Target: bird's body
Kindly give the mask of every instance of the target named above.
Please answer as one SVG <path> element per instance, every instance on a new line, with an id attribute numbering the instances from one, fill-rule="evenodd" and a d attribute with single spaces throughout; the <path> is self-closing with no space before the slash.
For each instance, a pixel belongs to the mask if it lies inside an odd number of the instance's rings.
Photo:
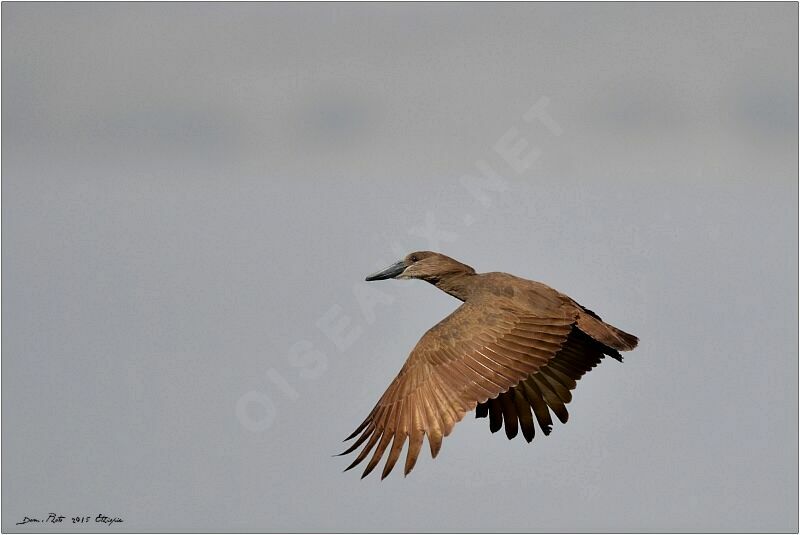
<path id="1" fill-rule="evenodd" d="M 432 328 L 420 339 L 397 376 L 365 420 L 348 439 L 359 437 L 344 455 L 366 443 L 348 470 L 360 463 L 375 449 L 362 477 L 371 472 L 388 449 L 389 453 L 382 478 L 392 470 L 407 439 L 409 443 L 404 472 L 411 472 L 427 435 L 433 458 L 438 454 L 442 439 L 466 413 L 475 410 L 477 417 L 489 417 L 491 431 L 495 432 L 503 426 L 509 439 L 515 437 L 520 429 L 529 443 L 535 435 L 534 419 L 546 436 L 552 427 L 551 410 L 562 423 L 568 419 L 566 407 L 578 379 L 608 355 L 621 361 L 620 351 L 633 350 L 639 339 L 604 322 L 595 314 L 565 295 L 541 283 L 498 272 L 478 274 L 470 267 L 438 253 L 423 251 L 415 253 L 367 279 L 420 278 L 464 302 L 459 308 Z"/>

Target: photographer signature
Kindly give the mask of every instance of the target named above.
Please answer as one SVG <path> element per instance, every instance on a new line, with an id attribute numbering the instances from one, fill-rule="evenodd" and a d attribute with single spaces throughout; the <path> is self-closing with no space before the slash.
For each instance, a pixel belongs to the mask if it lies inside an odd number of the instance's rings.
<path id="1" fill-rule="evenodd" d="M 22 525 L 32 523 L 49 523 L 56 524 L 64 522 L 75 524 L 98 523 L 102 523 L 110 526 L 116 523 L 123 523 L 122 519 L 118 517 L 99 514 L 95 516 L 89 515 L 68 517 L 63 515 L 59 515 L 55 513 L 49 513 L 47 517 L 42 519 L 25 516 L 21 521 L 16 523 L 16 525 Z"/>

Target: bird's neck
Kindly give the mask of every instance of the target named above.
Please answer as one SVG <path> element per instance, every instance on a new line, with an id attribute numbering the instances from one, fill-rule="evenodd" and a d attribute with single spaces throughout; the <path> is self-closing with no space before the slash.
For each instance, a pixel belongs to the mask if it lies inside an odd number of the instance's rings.
<path id="1" fill-rule="evenodd" d="M 443 291 L 462 301 L 466 301 L 472 293 L 475 281 L 475 273 L 474 272 L 458 272 L 445 274 L 428 281 L 433 284 L 438 288 Z"/>

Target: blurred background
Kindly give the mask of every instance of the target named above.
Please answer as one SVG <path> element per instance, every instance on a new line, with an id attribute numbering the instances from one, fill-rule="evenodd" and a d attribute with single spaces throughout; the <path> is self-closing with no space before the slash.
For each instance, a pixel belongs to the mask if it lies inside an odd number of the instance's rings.
<path id="1" fill-rule="evenodd" d="M 2 7 L 2 389 L 3 532 L 23 532 L 22 517 L 113 515 L 124 519 L 113 531 L 449 531 L 723 531 L 798 531 L 798 7 L 796 3 L 281 4 L 247 3 L 3 3 Z M 529 444 L 489 433 L 487 422 L 466 416 L 433 463 L 426 448 L 413 474 L 359 480 L 360 471 L 341 473 L 351 458 L 332 458 L 387 386 L 420 336 L 459 304 L 421 281 L 362 282 L 365 275 L 412 250 L 437 249 L 482 271 L 506 271 L 552 285 L 642 340 L 622 364 L 606 362 L 581 380 L 570 408 L 571 421 Z"/>

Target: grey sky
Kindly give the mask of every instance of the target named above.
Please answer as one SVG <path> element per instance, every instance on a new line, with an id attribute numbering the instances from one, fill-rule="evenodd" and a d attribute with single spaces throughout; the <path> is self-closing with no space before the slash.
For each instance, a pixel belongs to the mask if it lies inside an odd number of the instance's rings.
<path id="1" fill-rule="evenodd" d="M 798 531 L 797 4 L 318 4 L 6 3 L 2 3 L 3 532 L 26 532 L 22 516 L 109 514 L 125 518 L 113 531 Z M 554 285 L 643 341 L 622 366 L 609 360 L 580 381 L 568 422 L 530 444 L 489 433 L 487 422 L 464 418 L 432 463 L 426 450 L 408 479 L 395 472 L 385 481 L 342 472 L 341 441 L 366 415 L 423 332 L 454 309 L 458 302 L 421 282 L 363 283 L 364 275 L 413 249 L 439 249 L 481 271 L 507 271 Z M 488 167 L 500 177 L 501 191 L 471 192 L 462 182 Z M 495 147 L 524 140 L 537 157 L 516 168 Z M 547 114 L 524 119 L 534 105 Z"/>

